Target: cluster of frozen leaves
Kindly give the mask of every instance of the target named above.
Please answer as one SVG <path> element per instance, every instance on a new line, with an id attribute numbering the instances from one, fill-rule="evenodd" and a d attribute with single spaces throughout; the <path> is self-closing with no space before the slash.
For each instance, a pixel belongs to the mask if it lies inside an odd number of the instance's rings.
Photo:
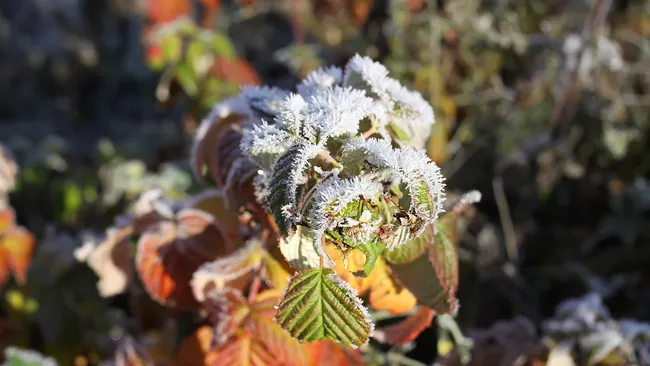
<path id="1" fill-rule="evenodd" d="M 435 120 L 432 108 L 419 93 L 408 89 L 388 75 L 388 70 L 381 64 L 357 55 L 344 68 L 328 67 L 313 71 L 291 91 L 265 86 L 245 86 L 240 93 L 217 104 L 198 129 L 192 153 L 193 170 L 199 179 L 204 179 L 204 168 L 231 204 L 263 214 L 262 222 L 270 222 L 284 259 L 294 272 L 277 307 L 276 322 L 296 339 L 309 342 L 326 339 L 360 347 L 372 336 L 374 328 L 358 292 L 371 289 L 370 302 L 381 303 L 380 299 L 400 293 L 403 299 L 413 298 L 423 309 L 393 333 L 402 335 L 389 341 L 396 343 L 412 338 L 429 325 L 434 314 L 453 314 L 457 308 L 456 293 L 458 273 L 455 233 L 457 220 L 464 209 L 481 199 L 477 191 L 463 196 L 444 209 L 445 183 L 439 168 L 425 153 L 424 148 Z M 194 275 L 194 285 L 202 291 L 204 280 L 240 262 L 229 258 L 204 267 Z M 349 275 L 341 275 L 339 263 L 348 268 L 348 260 L 352 253 L 362 254 L 362 261 Z M 231 271 L 234 276 L 247 268 L 234 266 Z M 229 287 L 224 276 L 225 283 L 217 283 L 218 287 Z"/>
<path id="2" fill-rule="evenodd" d="M 558 305 L 555 316 L 543 324 L 544 332 L 567 348 L 578 348 L 589 356 L 588 364 L 596 364 L 608 358 L 620 360 L 626 364 L 650 364 L 650 324 L 630 319 L 615 320 L 611 316 L 601 297 L 598 293 L 592 292 L 580 298 L 568 299 Z"/>

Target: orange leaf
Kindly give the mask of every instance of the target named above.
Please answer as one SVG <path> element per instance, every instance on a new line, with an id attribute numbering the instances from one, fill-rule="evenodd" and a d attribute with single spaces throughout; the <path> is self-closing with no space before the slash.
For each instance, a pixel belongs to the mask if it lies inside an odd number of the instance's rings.
<path id="1" fill-rule="evenodd" d="M 33 255 L 35 244 L 35 237 L 28 231 L 21 227 L 14 227 L 7 230 L 1 237 L 1 244 L 2 249 L 5 253 L 4 263 L 8 266 L 19 284 L 23 284 L 26 282 L 28 269 Z"/>
<path id="2" fill-rule="evenodd" d="M 156 224 L 149 226 L 139 239 L 136 258 L 136 268 L 147 292 L 156 300 L 164 304 L 184 309 L 195 309 L 198 304 L 192 293 L 190 282 L 194 273 L 202 264 L 214 260 L 225 253 L 223 244 L 225 240 L 220 228 L 214 218 L 209 213 L 189 208 L 182 210 L 170 218 L 161 220 Z"/>
<path id="3" fill-rule="evenodd" d="M 207 212 L 214 216 L 216 220 L 220 225 L 231 243 L 230 247 L 234 249 L 240 247 L 243 243 L 240 232 L 240 221 L 237 213 L 228 209 L 227 204 L 227 200 L 218 190 L 208 190 L 194 197 L 187 203 L 187 207 L 191 207 L 197 209 Z"/>
<path id="4" fill-rule="evenodd" d="M 0 211 L 0 235 L 1 235 L 15 225 L 15 214 L 14 210 L 10 207 L 6 207 L 1 213 Z"/>
<path id="5" fill-rule="evenodd" d="M 211 76 L 240 85 L 255 85 L 260 84 L 260 79 L 252 65 L 245 60 L 244 59 L 219 57 L 221 58 L 216 59 L 209 72 Z"/>
<path id="6" fill-rule="evenodd" d="M 243 332 L 220 349 L 219 349 L 214 361 L 208 365 L 213 366 L 258 366 L 283 365 L 283 363 L 275 358 L 262 343 L 251 334 L 247 332 Z"/>
<path id="7" fill-rule="evenodd" d="M 417 303 L 415 296 L 399 283 L 397 279 L 390 274 L 388 266 L 382 260 L 377 262 L 375 267 L 373 273 L 377 272 L 375 279 L 372 283 L 369 298 L 370 305 L 376 310 L 386 310 L 392 314 L 397 315 L 407 312 L 415 307 Z"/>
<path id="8" fill-rule="evenodd" d="M 306 365 L 313 366 L 362 366 L 364 363 L 360 352 L 329 340 L 324 340 L 304 344 L 303 347 L 307 353 L 307 357 L 310 362 Z"/>
<path id="9" fill-rule="evenodd" d="M 179 350 L 174 364 L 177 366 L 202 366 L 214 364 L 218 353 L 212 346 L 214 331 L 212 327 L 206 325 L 199 328 L 185 339 Z"/>
<path id="10" fill-rule="evenodd" d="M 226 295 L 218 298 L 213 297 L 213 304 L 222 303 L 218 308 L 211 308 L 217 312 L 218 320 L 215 336 L 219 338 L 216 344 L 222 344 L 232 338 L 237 330 L 246 330 L 255 335 L 255 341 L 260 343 L 278 361 L 285 365 L 293 365 L 300 366 L 306 363 L 304 352 L 299 342 L 291 337 L 288 333 L 279 327 L 272 319 L 276 312 L 275 308 L 282 293 L 282 289 L 275 289 L 267 290 L 257 295 L 253 303 L 249 305 L 247 301 L 237 292 L 227 289 L 220 291 Z"/>
<path id="11" fill-rule="evenodd" d="M 367 278 L 357 277 L 352 273 L 364 270 L 363 269 L 363 265 L 365 262 L 365 255 L 360 250 L 354 249 L 347 252 L 347 266 L 344 264 L 342 252 L 333 245 L 328 243 L 326 245 L 326 252 L 335 263 L 333 269 L 337 274 L 340 277 L 348 283 L 361 294 L 368 290 L 377 275 L 378 271 L 375 269 Z"/>
<path id="12" fill-rule="evenodd" d="M 423 330 L 429 327 L 433 319 L 435 312 L 428 307 L 420 306 L 416 312 L 398 323 L 376 330 L 374 337 L 381 342 L 392 345 L 408 343 L 416 339 Z"/>
<path id="13" fill-rule="evenodd" d="M 203 166 L 207 165 L 208 171 L 218 185 L 223 189 L 225 176 L 222 172 L 219 162 L 219 149 L 215 148 L 219 142 L 227 127 L 231 124 L 235 124 L 240 123 L 244 119 L 243 115 L 234 112 L 227 103 L 223 103 L 222 109 L 216 109 L 207 117 L 202 122 L 196 133 L 191 154 L 191 164 L 194 175 L 202 182 L 203 176 Z M 235 142 L 237 142 L 242 138 L 240 133 Z"/>
<path id="14" fill-rule="evenodd" d="M 154 23 L 163 23 L 171 21 L 181 16 L 188 15 L 191 9 L 191 0 L 147 0 L 147 9 L 150 20 Z"/>
<path id="15" fill-rule="evenodd" d="M 221 1 L 219 0 L 200 0 L 200 3 L 207 7 L 212 9 L 214 8 L 218 8 L 220 5 Z"/>

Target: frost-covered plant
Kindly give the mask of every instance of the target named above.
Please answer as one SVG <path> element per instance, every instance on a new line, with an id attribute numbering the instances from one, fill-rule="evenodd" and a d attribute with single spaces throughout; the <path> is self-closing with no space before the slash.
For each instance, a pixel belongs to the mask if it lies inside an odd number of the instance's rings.
<path id="1" fill-rule="evenodd" d="M 555 340 L 577 347 L 587 355 L 588 364 L 596 364 L 609 357 L 625 360 L 625 364 L 648 364 L 650 360 L 650 324 L 644 323 L 629 319 L 616 320 L 612 318 L 600 295 L 594 292 L 586 295 L 581 298 L 568 299 L 559 304 L 554 317 L 546 321 L 543 325 L 545 333 Z"/>
<path id="2" fill-rule="evenodd" d="M 385 66 L 357 54 L 344 68 L 328 67 L 313 71 L 292 91 L 262 86 L 245 86 L 240 94 L 217 104 L 198 129 L 192 153 L 193 170 L 202 179 L 205 166 L 211 178 L 230 199 L 229 203 L 247 208 L 261 224 L 261 237 L 279 237 L 280 250 L 286 261 L 295 271 L 276 307 L 275 322 L 299 341 L 333 340 L 356 347 L 366 343 L 375 330 L 365 305 L 357 294 L 371 287 L 370 305 L 378 304 L 388 292 L 374 291 L 380 282 L 398 284 L 392 291 L 414 299 L 422 307 L 407 323 L 381 334 L 386 343 L 401 343 L 413 338 L 429 325 L 434 314 L 453 314 L 457 308 L 455 296 L 458 279 L 458 262 L 453 238 L 456 220 L 463 209 L 481 199 L 477 191 L 457 198 L 444 215 L 445 184 L 439 168 L 423 151 L 435 120 L 432 108 L 418 92 L 411 91 L 389 76 Z M 200 294 L 212 277 L 212 286 L 228 289 L 230 278 L 213 264 L 207 264 L 196 272 L 193 284 Z M 263 243 L 271 251 L 274 241 Z M 363 253 L 358 264 L 354 253 Z M 261 262 L 252 260 L 242 268 Z M 227 260 L 231 264 L 242 262 Z"/>

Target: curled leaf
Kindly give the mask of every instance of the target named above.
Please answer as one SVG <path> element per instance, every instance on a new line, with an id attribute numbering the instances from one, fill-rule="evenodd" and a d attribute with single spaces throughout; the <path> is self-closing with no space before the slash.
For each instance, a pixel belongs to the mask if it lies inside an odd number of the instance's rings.
<path id="1" fill-rule="evenodd" d="M 110 297 L 123 293 L 127 289 L 129 284 L 132 279 L 133 271 L 132 261 L 134 257 L 130 238 L 133 232 L 132 227 L 126 226 L 127 227 L 114 228 L 108 229 L 104 238 L 98 243 L 84 243 L 91 245 L 90 252 L 85 259 L 89 266 L 99 278 L 97 285 L 100 295 L 104 297 Z"/>
<path id="2" fill-rule="evenodd" d="M 208 293 L 216 289 L 219 290 L 227 287 L 242 290 L 248 285 L 253 275 L 253 271 L 257 269 L 261 264 L 265 251 L 263 250 L 261 241 L 256 239 L 252 239 L 247 242 L 246 247 L 241 248 L 235 252 L 211 262 L 205 263 L 194 272 L 191 279 L 191 287 L 195 298 L 200 302 L 204 301 Z"/>
<path id="3" fill-rule="evenodd" d="M 333 261 L 329 258 L 323 249 L 322 243 L 324 234 L 328 232 L 340 241 L 339 245 L 347 246 L 353 248 L 358 247 L 368 255 L 368 259 L 376 259 L 373 253 L 377 252 L 377 233 L 382 220 L 378 207 L 379 203 L 379 196 L 384 188 L 380 184 L 364 177 L 356 177 L 352 179 L 342 180 L 335 177 L 317 187 L 314 199 L 314 206 L 310 213 L 311 224 L 314 229 L 314 238 L 318 252 L 324 257 L 325 263 L 329 266 L 333 265 Z M 374 262 L 369 260 L 370 268 L 366 271 L 368 276 Z"/>

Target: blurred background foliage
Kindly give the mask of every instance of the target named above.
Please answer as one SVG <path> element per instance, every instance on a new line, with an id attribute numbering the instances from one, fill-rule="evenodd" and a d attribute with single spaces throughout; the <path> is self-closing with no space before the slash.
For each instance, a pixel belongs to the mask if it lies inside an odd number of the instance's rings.
<path id="1" fill-rule="evenodd" d="M 90 235 L 108 228 L 146 189 L 161 188 L 170 198 L 184 198 L 203 189 L 191 177 L 187 160 L 191 138 L 199 122 L 213 103 L 237 92 L 240 85 L 260 83 L 290 88 L 310 71 L 328 64 L 342 65 L 357 52 L 381 61 L 405 84 L 422 92 L 438 115 L 427 150 L 431 158 L 442 165 L 451 191 L 480 190 L 484 198 L 467 226 L 460 247 L 461 270 L 459 326 L 474 338 L 475 365 L 511 365 L 522 354 L 531 360 L 563 357 L 561 347 L 549 348 L 546 340 L 567 341 L 558 319 L 585 317 L 585 312 L 570 313 L 580 303 L 594 313 L 590 325 L 573 331 L 569 349 L 577 364 L 599 363 L 610 365 L 650 362 L 650 331 L 640 326 L 632 339 L 614 319 L 627 318 L 641 323 L 650 321 L 650 77 L 650 2 L 646 0 L 270 0 L 3 0 L 0 7 L 0 140 L 21 168 L 7 202 L 15 209 L 18 223 L 38 238 L 26 283 L 12 280 L 3 287 L 0 343 L 39 350 L 65 365 L 95 364 L 122 346 L 125 329 L 138 329 L 160 363 L 169 351 L 168 327 L 167 314 L 145 296 L 119 296 L 103 299 L 96 290 L 96 274 L 73 256 Z M 456 364 L 461 361 L 446 345 L 450 337 L 432 327 L 418 339 L 416 347 L 398 350 L 424 363 Z M 622 333 L 614 348 L 608 329 L 611 324 Z M 12 348 L 6 352 L 8 360 L 20 352 Z M 18 360 L 10 365 L 33 364 Z M 518 342 L 507 341 L 515 333 Z"/>

